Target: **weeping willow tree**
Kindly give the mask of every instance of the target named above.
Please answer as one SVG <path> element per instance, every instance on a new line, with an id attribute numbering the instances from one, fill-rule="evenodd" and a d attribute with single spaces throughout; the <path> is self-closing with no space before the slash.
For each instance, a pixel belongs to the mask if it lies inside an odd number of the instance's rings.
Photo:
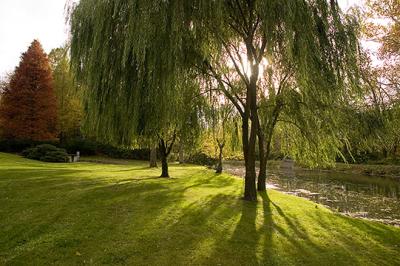
<path id="1" fill-rule="evenodd" d="M 94 118 L 93 130 L 109 139 L 128 144 L 137 133 L 137 126 L 141 112 L 138 110 L 146 97 L 155 103 L 155 109 L 146 108 L 145 112 L 161 114 L 174 104 L 175 95 L 179 95 L 179 85 L 188 72 L 195 70 L 198 74 L 212 78 L 239 114 L 242 121 L 242 143 L 246 169 L 244 199 L 253 201 L 257 199 L 256 188 L 255 154 L 257 139 L 261 137 L 260 98 L 270 96 L 260 85 L 264 77 L 262 70 L 266 60 L 274 62 L 277 57 L 284 66 L 291 65 L 291 76 L 302 93 L 298 96 L 310 105 L 317 105 L 327 109 L 342 96 L 343 92 L 353 89 L 357 81 L 357 58 L 358 46 L 355 20 L 342 14 L 335 0 L 272 0 L 268 1 L 258 0 L 217 1 L 207 0 L 82 0 L 73 10 L 71 15 L 72 53 L 72 62 L 79 74 L 90 88 L 89 109 Z M 162 115 L 156 121 L 156 127 L 168 120 Z"/>
<path id="2" fill-rule="evenodd" d="M 152 143 L 157 142 L 162 164 L 162 177 L 169 177 L 167 159 L 173 147 L 176 138 L 180 131 L 185 129 L 184 124 L 188 114 L 183 112 L 184 108 L 193 111 L 197 111 L 186 102 L 190 91 L 196 89 L 196 81 L 189 77 L 191 73 L 182 70 L 183 66 L 180 62 L 184 62 L 182 47 L 176 44 L 179 40 L 169 38 L 171 24 L 150 16 L 154 8 L 147 4 L 141 8 L 135 8 L 133 13 L 128 12 L 130 4 L 123 1 L 82 1 L 71 10 L 71 62 L 79 80 L 88 88 L 85 95 L 86 102 L 85 106 L 87 115 L 84 129 L 102 140 L 116 145 L 131 146 L 140 143 Z M 143 21 L 138 25 L 131 25 L 132 15 L 137 16 L 136 12 L 144 14 L 148 11 L 150 21 Z M 156 26 L 153 30 L 142 28 L 150 24 Z M 133 38 L 138 42 L 132 43 Z M 152 42 L 147 41 L 152 38 Z"/>

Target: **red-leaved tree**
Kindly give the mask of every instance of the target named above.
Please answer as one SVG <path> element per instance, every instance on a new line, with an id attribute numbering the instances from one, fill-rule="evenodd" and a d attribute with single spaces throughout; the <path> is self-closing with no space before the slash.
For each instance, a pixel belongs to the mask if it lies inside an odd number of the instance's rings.
<path id="1" fill-rule="evenodd" d="M 48 59 L 39 41 L 34 40 L 28 50 L 22 55 L 20 63 L 11 77 L 10 81 L 3 94 L 0 109 L 0 122 L 3 128 L 2 133 L 2 137 L 8 139 L 14 139 L 33 140 L 38 141 L 55 139 L 57 135 L 57 114 L 56 97 L 53 88 L 53 83 L 52 74 Z"/>

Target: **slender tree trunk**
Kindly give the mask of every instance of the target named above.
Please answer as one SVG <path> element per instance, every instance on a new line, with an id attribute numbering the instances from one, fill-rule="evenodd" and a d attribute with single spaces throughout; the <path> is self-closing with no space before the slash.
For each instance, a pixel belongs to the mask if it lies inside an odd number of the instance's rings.
<path id="1" fill-rule="evenodd" d="M 223 155 L 223 149 L 225 144 L 223 143 L 225 142 L 220 143 L 218 140 L 219 154 L 218 164 L 216 168 L 216 173 L 220 174 L 221 172 L 222 174 L 223 166 L 223 161 L 222 163 Z"/>
<path id="2" fill-rule="evenodd" d="M 175 131 L 172 139 L 168 145 L 168 141 L 164 141 L 164 139 L 159 137 L 159 149 L 162 167 L 162 173 L 160 177 L 167 178 L 169 178 L 168 165 L 168 157 L 171 151 L 176 138 L 176 136 Z"/>
<path id="3" fill-rule="evenodd" d="M 260 127 L 259 129 L 258 139 L 259 147 L 259 162 L 260 164 L 259 169 L 259 173 L 257 183 L 257 190 L 260 191 L 266 191 L 266 171 L 267 169 L 266 164 L 267 160 L 266 155 L 264 144 L 265 138 L 264 140 L 264 135 Z"/>
<path id="4" fill-rule="evenodd" d="M 161 161 L 162 167 L 162 172 L 160 177 L 168 178 L 169 177 L 168 166 L 168 161 L 167 149 L 165 143 L 163 139 L 160 139 L 159 142 L 159 149 Z"/>
<path id="5" fill-rule="evenodd" d="M 242 199 L 249 201 L 256 201 L 257 198 L 255 180 L 255 158 L 254 154 L 251 154 L 251 150 L 249 147 L 250 145 L 248 135 L 249 137 L 249 120 L 245 113 L 245 115 L 242 120 L 242 135 L 243 149 L 245 164 L 245 175 L 244 180 L 245 178 L 244 198 Z"/>
<path id="6" fill-rule="evenodd" d="M 266 132 L 266 136 L 264 132 L 257 117 L 258 129 L 258 135 L 260 155 L 260 169 L 257 184 L 257 191 L 266 191 L 267 166 L 267 162 L 270 154 L 272 137 L 276 123 L 280 114 L 281 108 L 281 104 L 276 105 L 272 113 L 272 118 L 270 123 L 267 128 Z"/>
<path id="7" fill-rule="evenodd" d="M 246 171 L 245 176 L 245 180 L 244 199 L 248 201 L 257 201 L 256 178 L 256 174 L 255 163 L 256 159 L 255 152 L 255 148 L 258 130 L 257 100 L 257 91 L 258 65 L 252 65 L 252 74 L 250 80 L 250 84 L 248 85 L 246 98 L 247 100 L 245 115 L 243 119 L 243 148 L 245 156 L 245 165 Z M 251 120 L 250 127 L 250 133 L 249 130 L 249 123 Z"/>
<path id="8" fill-rule="evenodd" d="M 162 172 L 162 173 L 160 177 L 169 178 L 168 166 L 167 157 L 165 154 L 163 155 L 161 155 Z"/>
<path id="9" fill-rule="evenodd" d="M 157 149 L 154 147 L 153 146 L 150 150 L 150 168 L 154 168 L 157 167 Z"/>
<path id="10" fill-rule="evenodd" d="M 245 169 L 246 167 L 245 180 L 244 199 L 248 201 L 256 201 L 257 199 L 256 186 L 256 181 L 255 160 L 255 151 L 254 153 L 255 144 L 251 143 L 253 141 L 249 141 L 247 161 L 245 161 Z"/>

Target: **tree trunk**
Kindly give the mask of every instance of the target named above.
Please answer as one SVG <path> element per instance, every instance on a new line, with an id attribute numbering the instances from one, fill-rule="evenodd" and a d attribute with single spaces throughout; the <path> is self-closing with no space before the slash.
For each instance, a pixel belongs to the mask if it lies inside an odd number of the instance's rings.
<path id="1" fill-rule="evenodd" d="M 255 129 L 256 131 L 256 127 L 255 123 L 251 123 L 251 129 L 250 136 L 247 147 L 247 159 L 245 162 L 246 173 L 245 176 L 245 184 L 244 199 L 250 201 L 256 201 L 257 199 L 256 186 L 256 173 L 255 164 L 256 158 L 255 154 L 256 134 Z"/>
<path id="2" fill-rule="evenodd" d="M 276 124 L 281 110 L 281 105 L 279 104 L 275 106 L 272 115 L 271 124 L 267 128 L 266 133 L 266 137 L 265 135 L 258 119 L 257 118 L 258 128 L 258 135 L 260 155 L 260 169 L 257 184 L 257 191 L 266 191 L 267 166 L 267 162 L 270 154 L 272 137 L 274 130 Z"/>
<path id="3" fill-rule="evenodd" d="M 164 139 L 160 137 L 159 138 L 159 149 L 162 167 L 162 173 L 160 177 L 167 178 L 169 178 L 168 165 L 168 157 L 171 151 L 176 138 L 176 135 L 174 131 L 174 135 L 169 145 L 168 142 L 169 141 L 164 141 Z"/>
<path id="4" fill-rule="evenodd" d="M 255 160 L 255 153 L 250 151 L 251 148 L 249 146 L 249 151 L 247 160 L 245 163 L 246 172 L 245 175 L 245 183 L 244 196 L 244 200 L 251 201 L 257 201 L 256 185 L 256 181 Z"/>
<path id="5" fill-rule="evenodd" d="M 154 168 L 157 167 L 157 151 L 155 147 L 152 147 L 150 150 L 150 168 Z"/>
<path id="6" fill-rule="evenodd" d="M 162 171 L 162 173 L 160 177 L 167 178 L 169 178 L 168 166 L 167 157 L 165 154 L 163 155 L 161 155 Z"/>
<path id="7" fill-rule="evenodd" d="M 179 164 L 183 164 L 184 162 L 184 153 L 183 144 L 184 143 L 180 142 L 179 147 Z"/>
<path id="8" fill-rule="evenodd" d="M 224 143 L 220 143 L 218 140 L 219 154 L 218 164 L 216 168 L 216 173 L 218 174 L 222 173 L 223 168 L 222 164 L 223 154 Z"/>
<path id="9" fill-rule="evenodd" d="M 259 169 L 259 173 L 257 183 L 257 190 L 260 191 L 266 191 L 266 165 L 267 160 L 265 151 L 264 142 L 265 141 L 263 132 L 262 131 L 260 127 L 259 130 L 258 138 L 259 146 L 259 162 L 260 164 Z"/>
<path id="10" fill-rule="evenodd" d="M 256 63 L 251 66 L 251 72 L 250 81 L 247 87 L 245 111 L 242 118 L 243 122 L 243 149 L 245 157 L 245 169 L 246 167 L 245 179 L 244 200 L 251 201 L 257 201 L 256 177 L 255 160 L 256 162 L 255 149 L 259 123 L 258 119 L 257 96 L 257 84 L 259 72 L 259 63 Z M 252 40 L 250 37 L 246 42 L 248 56 L 250 63 L 255 59 L 251 48 L 252 44 Z M 249 130 L 249 121 L 250 123 L 250 133 Z"/>

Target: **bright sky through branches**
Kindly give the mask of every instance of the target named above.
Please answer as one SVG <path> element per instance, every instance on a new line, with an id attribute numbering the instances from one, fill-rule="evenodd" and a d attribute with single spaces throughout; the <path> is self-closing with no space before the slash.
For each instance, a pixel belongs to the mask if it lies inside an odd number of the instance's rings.
<path id="1" fill-rule="evenodd" d="M 19 62 L 20 58 L 22 52 L 26 51 L 33 39 L 38 39 L 42 44 L 47 54 L 52 49 L 60 46 L 64 44 L 67 38 L 67 28 L 65 24 L 65 13 L 64 9 L 66 0 L 0 0 L 0 78 L 7 72 L 12 72 Z M 345 10 L 351 5 L 358 4 L 363 0 L 339 0 L 340 6 Z"/>

